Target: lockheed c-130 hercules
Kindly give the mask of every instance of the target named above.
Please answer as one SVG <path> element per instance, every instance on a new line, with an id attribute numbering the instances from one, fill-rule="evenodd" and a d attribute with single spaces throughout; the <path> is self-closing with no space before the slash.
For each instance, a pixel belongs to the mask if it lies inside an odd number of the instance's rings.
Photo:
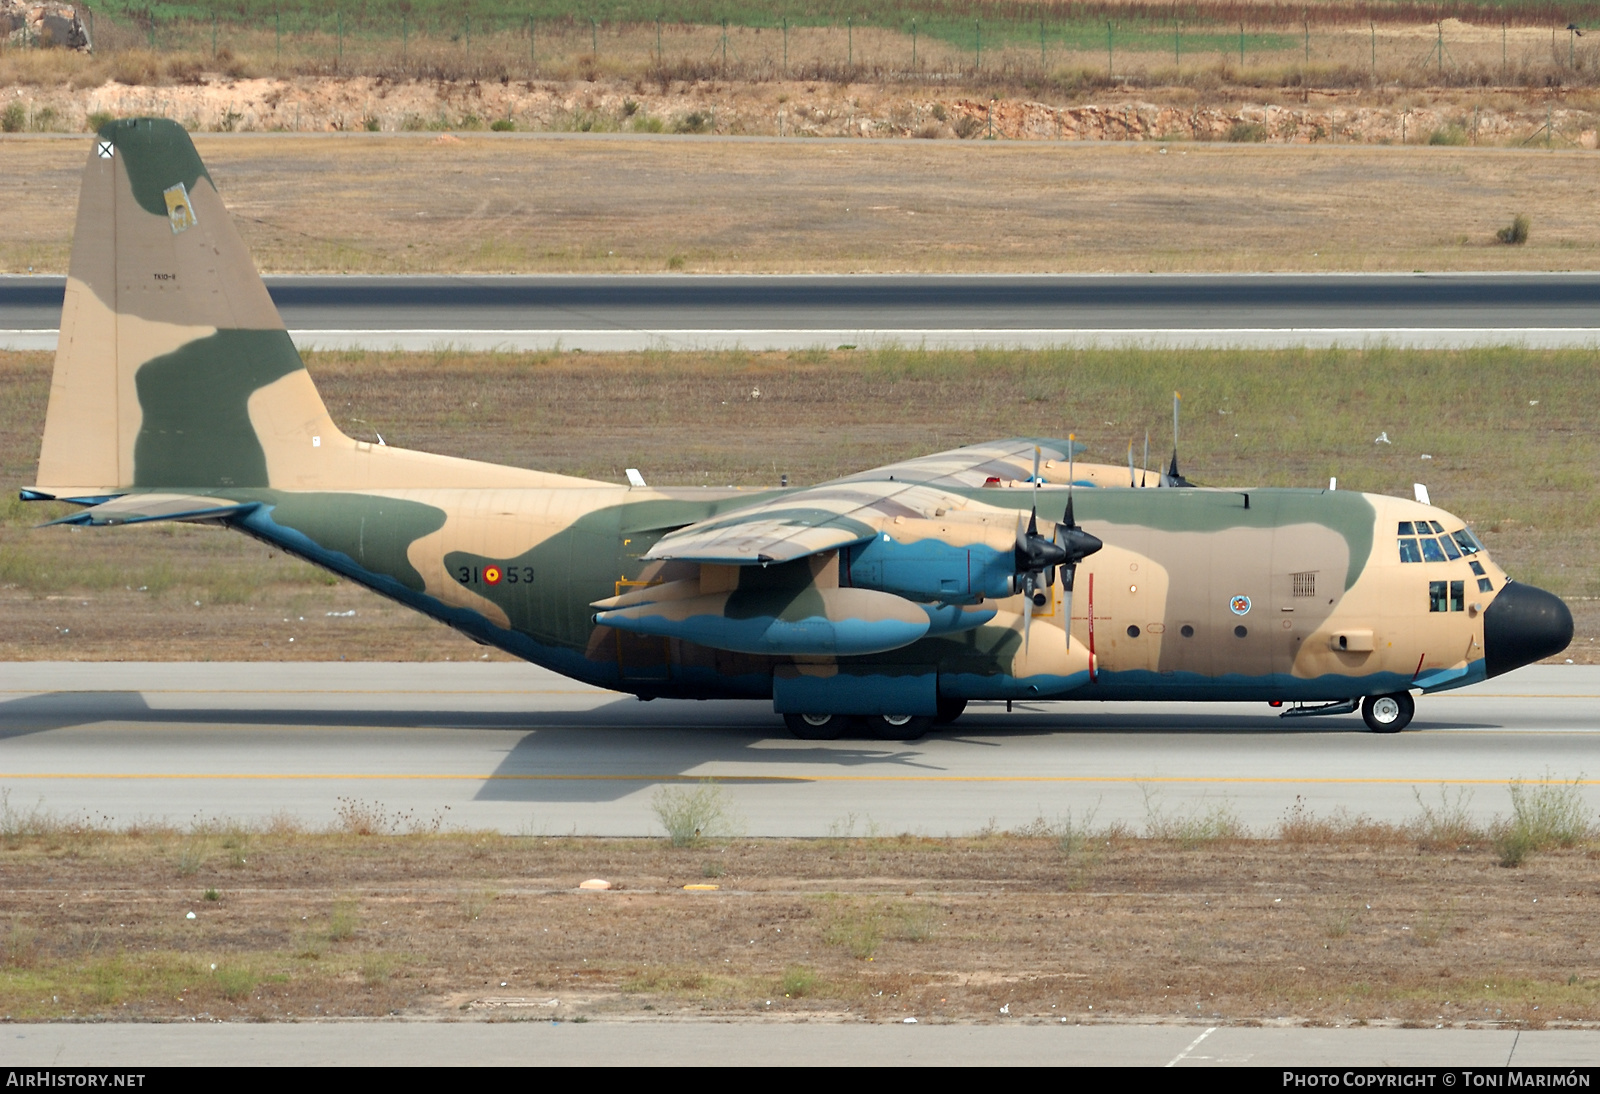
<path id="1" fill-rule="evenodd" d="M 770 699 L 796 736 L 912 739 L 977 700 L 1269 701 L 1291 714 L 1362 713 L 1373 731 L 1398 732 L 1413 717 L 1414 695 L 1468 685 L 1560 651 L 1572 638 L 1572 616 L 1556 596 L 1509 580 L 1462 521 L 1418 500 L 1322 489 L 1076 489 L 1118 479 L 1119 468 L 1075 468 L 1076 443 L 1022 437 L 916 458 L 807 488 L 752 491 L 627 486 L 410 451 L 350 438 L 334 425 L 186 132 L 170 121 L 132 118 L 101 127 L 86 162 L 38 478 L 22 496 L 85 505 L 63 521 L 96 526 L 167 520 L 214 522 L 260 539 L 437 619 L 476 640 L 583 681 L 643 697 Z"/>

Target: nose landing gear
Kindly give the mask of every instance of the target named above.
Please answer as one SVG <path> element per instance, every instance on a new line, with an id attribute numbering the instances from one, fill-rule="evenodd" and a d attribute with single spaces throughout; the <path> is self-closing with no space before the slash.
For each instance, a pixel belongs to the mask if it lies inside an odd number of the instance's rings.
<path id="1" fill-rule="evenodd" d="M 1415 709 L 1415 701 L 1408 691 L 1367 697 L 1362 702 L 1361 708 L 1364 721 L 1371 731 L 1378 733 L 1398 733 L 1411 722 Z"/>

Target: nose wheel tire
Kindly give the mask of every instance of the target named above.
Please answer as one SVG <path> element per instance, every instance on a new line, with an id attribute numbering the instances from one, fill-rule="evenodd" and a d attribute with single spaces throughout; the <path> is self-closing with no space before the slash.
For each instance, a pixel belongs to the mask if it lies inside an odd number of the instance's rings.
<path id="1" fill-rule="evenodd" d="M 933 718 L 929 716 L 897 715 L 873 715 L 863 719 L 868 736 L 878 740 L 905 741 L 917 740 L 927 733 L 933 722 Z"/>
<path id="2" fill-rule="evenodd" d="M 1370 730 L 1376 733 L 1398 733 L 1410 723 L 1414 714 L 1415 701 L 1408 691 L 1385 695 L 1369 696 L 1362 701 L 1362 716 Z"/>
<path id="3" fill-rule="evenodd" d="M 823 714 L 784 714 L 784 722 L 794 737 L 803 740 L 836 740 L 842 735 L 848 726 L 848 716 Z"/>

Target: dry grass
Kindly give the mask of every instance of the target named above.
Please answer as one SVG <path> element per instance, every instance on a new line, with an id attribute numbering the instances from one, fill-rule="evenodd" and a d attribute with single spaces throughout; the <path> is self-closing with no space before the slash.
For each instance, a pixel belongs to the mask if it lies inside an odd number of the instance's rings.
<path id="1" fill-rule="evenodd" d="M 407 137 L 197 136 L 198 145 L 258 263 L 268 271 L 396 272 L 931 271 L 1183 271 L 1580 269 L 1600 267 L 1600 235 L 1593 231 L 1592 159 L 1586 152 L 1532 149 L 1305 147 L 1224 144 L 1071 146 L 951 141 L 861 141 L 848 144 L 534 140 L 470 134 L 447 146 Z M 44 201 L 0 226 L 0 271 L 65 271 L 85 147 L 74 141 L 0 137 L 0 177 L 25 178 Z M 1494 234 L 1520 212 L 1534 227 L 1524 246 L 1501 246 Z"/>
<path id="2" fill-rule="evenodd" d="M 257 830 L 244 863 L 230 861 L 216 831 L 195 870 L 180 864 L 196 834 L 162 828 L 119 832 L 59 820 L 14 831 L 0 845 L 0 884 L 6 893 L 0 1013 L 9 1018 L 273 1018 L 401 1014 L 506 1019 L 662 1015 L 978 1019 L 1101 1021 L 1172 1019 L 1556 1025 L 1600 1021 L 1600 970 L 1588 950 L 1597 862 L 1593 846 L 1545 852 L 1507 871 L 1486 846 L 1471 852 L 1426 850 L 1413 832 L 1355 821 L 1300 840 L 1229 839 L 1196 845 L 1096 832 L 1097 854 L 1087 866 L 1044 832 L 939 839 L 730 840 L 718 846 L 720 892 L 683 892 L 682 885 L 702 882 L 704 850 L 675 850 L 664 840 L 553 839 L 459 832 L 406 836 Z M 582 893 L 576 883 L 599 875 L 618 889 Z"/>
<path id="3" fill-rule="evenodd" d="M 1316 485 L 1337 474 L 1341 487 L 1408 496 L 1420 477 L 1439 504 L 1470 521 L 1511 574 L 1569 598 L 1578 634 L 1566 657 L 1600 662 L 1600 434 L 1587 410 L 1600 400 L 1600 380 L 1582 352 L 1481 351 L 1444 353 L 1378 351 L 957 353 L 819 351 L 789 354 L 315 354 L 308 363 L 338 423 L 355 436 L 374 429 L 398 445 L 615 481 L 632 465 L 657 484 L 773 485 L 785 472 L 799 486 L 912 455 L 1005 435 L 1078 433 L 1096 460 L 1120 462 L 1130 437 L 1163 452 L 1172 389 L 1185 392 L 1184 469 L 1201 483 Z M 448 630 L 245 538 L 209 528 L 170 525 L 110 530 L 32 529 L 58 510 L 9 501 L 0 517 L 0 656 L 12 659 L 477 659 L 485 653 Z M 12 397 L 0 408 L 0 473 L 9 491 L 32 482 L 48 389 L 48 354 L 0 354 L 0 372 Z M 1381 431 L 1395 443 L 1373 445 Z"/>

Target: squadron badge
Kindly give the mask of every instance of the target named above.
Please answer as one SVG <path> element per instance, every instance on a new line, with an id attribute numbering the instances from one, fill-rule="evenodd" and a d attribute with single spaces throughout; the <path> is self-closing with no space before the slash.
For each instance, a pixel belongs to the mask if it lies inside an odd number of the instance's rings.
<path id="1" fill-rule="evenodd" d="M 196 225 L 197 220 L 184 184 L 180 183 L 166 189 L 163 193 L 173 233 L 178 234 Z"/>
<path id="2" fill-rule="evenodd" d="M 1235 595 L 1230 602 L 1230 608 L 1233 613 L 1240 616 L 1247 615 L 1251 608 L 1251 601 L 1249 597 L 1244 595 Z"/>

